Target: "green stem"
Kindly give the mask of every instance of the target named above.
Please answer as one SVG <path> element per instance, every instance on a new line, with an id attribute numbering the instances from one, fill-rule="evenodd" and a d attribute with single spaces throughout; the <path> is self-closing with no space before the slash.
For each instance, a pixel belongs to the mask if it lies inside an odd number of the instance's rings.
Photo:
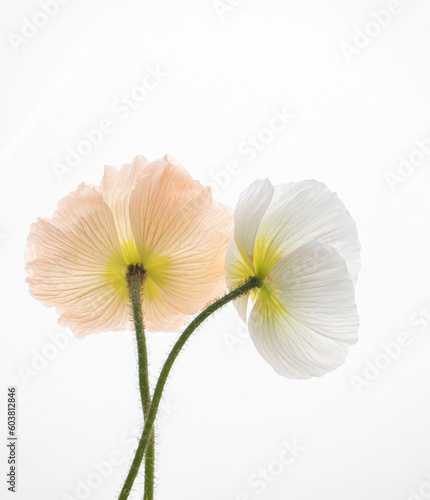
<path id="1" fill-rule="evenodd" d="M 213 313 L 231 301 L 247 293 L 253 289 L 263 286 L 260 277 L 255 276 L 249 278 L 246 282 L 212 304 L 199 314 L 188 326 L 184 331 L 174 346 L 167 359 L 162 369 L 155 389 L 150 407 L 136 453 L 119 500 L 126 500 L 139 470 L 144 455 L 149 446 L 155 420 L 164 388 L 171 370 L 176 359 L 187 341 L 195 330 Z"/>
<path id="2" fill-rule="evenodd" d="M 138 354 L 139 376 L 139 383 L 142 406 L 145 422 L 147 421 L 151 400 L 148 364 L 148 358 L 142 311 L 141 295 L 145 276 L 143 269 L 137 266 L 130 266 L 128 276 L 128 280 L 136 335 Z M 146 452 L 145 463 L 145 473 L 144 500 L 153 500 L 154 496 L 155 451 L 154 433 L 152 431 Z"/>

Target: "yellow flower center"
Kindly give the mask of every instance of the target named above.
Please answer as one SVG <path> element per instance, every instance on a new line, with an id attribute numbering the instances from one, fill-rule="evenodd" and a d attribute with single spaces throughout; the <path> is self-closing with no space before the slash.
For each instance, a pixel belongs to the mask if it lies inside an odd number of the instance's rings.
<path id="1" fill-rule="evenodd" d="M 263 286 L 250 291 L 249 295 L 255 307 L 263 307 L 268 314 L 286 313 L 285 309 L 272 285 L 272 281 L 270 276 L 270 272 L 276 263 L 280 260 L 281 256 L 279 252 L 272 248 L 268 239 L 258 238 L 255 243 L 253 255 L 247 255 L 243 252 L 240 252 L 242 258 L 236 263 L 235 276 L 238 284 L 243 282 L 251 276 L 257 275 L 263 282 Z"/>
<path id="2" fill-rule="evenodd" d="M 169 263 L 169 257 L 151 251 L 145 248 L 138 249 L 133 239 L 128 239 L 121 242 L 121 253 L 114 254 L 107 264 L 104 274 L 112 290 L 113 290 L 125 300 L 128 300 L 129 294 L 126 277 L 129 265 L 140 265 L 146 272 L 146 276 L 144 290 L 144 297 L 148 300 L 152 300 L 160 295 L 159 288 L 163 286 L 168 275 Z"/>
<path id="3" fill-rule="evenodd" d="M 264 237 L 264 235 L 259 235 L 255 242 L 254 249 L 254 259 L 255 271 L 260 278 L 264 280 L 269 274 L 275 265 L 283 256 L 281 251 L 273 243 L 273 238 Z"/>

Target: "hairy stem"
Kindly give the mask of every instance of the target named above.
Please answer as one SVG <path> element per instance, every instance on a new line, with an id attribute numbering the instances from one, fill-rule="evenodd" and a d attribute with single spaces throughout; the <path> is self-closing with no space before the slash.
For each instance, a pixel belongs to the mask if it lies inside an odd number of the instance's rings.
<path id="1" fill-rule="evenodd" d="M 148 358 L 142 311 L 142 292 L 145 276 L 144 270 L 138 266 L 130 266 L 127 277 L 131 299 L 134 323 L 136 335 L 138 353 L 139 383 L 142 406 L 145 423 L 148 417 L 151 402 L 151 398 L 149 381 Z M 146 451 L 145 464 L 145 473 L 144 500 L 153 500 L 154 496 L 155 451 L 154 433 L 152 429 Z M 134 480 L 131 482 L 126 480 L 119 499 L 127 498 L 131 490 Z"/>
<path id="2" fill-rule="evenodd" d="M 243 284 L 235 289 L 212 304 L 199 314 L 188 326 L 184 331 L 174 346 L 167 359 L 161 371 L 153 396 L 140 441 L 130 470 L 126 482 L 130 489 L 138 473 L 143 457 L 149 446 L 153 432 L 153 428 L 163 391 L 169 375 L 174 363 L 185 344 L 192 334 L 209 316 L 228 303 L 241 296 L 246 294 L 253 289 L 263 286 L 260 277 L 255 276 L 250 278 Z M 129 491 L 123 495 L 124 489 L 119 500 L 127 500 Z"/>

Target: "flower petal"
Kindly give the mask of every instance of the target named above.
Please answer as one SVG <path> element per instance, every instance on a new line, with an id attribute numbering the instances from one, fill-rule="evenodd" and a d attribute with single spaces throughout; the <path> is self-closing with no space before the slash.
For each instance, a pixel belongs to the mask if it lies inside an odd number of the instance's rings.
<path id="1" fill-rule="evenodd" d="M 136 156 L 132 163 L 123 165 L 120 170 L 110 166 L 105 166 L 104 175 L 98 189 L 102 195 L 104 201 L 108 204 L 112 211 L 119 236 L 121 241 L 128 242 L 132 237 L 131 228 L 129 218 L 129 203 L 131 194 L 136 184 L 137 179 L 149 162 L 144 156 Z"/>
<path id="2" fill-rule="evenodd" d="M 240 195 L 234 214 L 234 236 L 237 247 L 245 262 L 252 263 L 253 259 L 254 245 L 259 226 L 264 214 L 269 206 L 273 196 L 274 188 L 268 179 L 264 180 L 256 180 L 244 191 Z"/>
<path id="3" fill-rule="evenodd" d="M 350 345 L 356 342 L 359 323 L 354 296 L 354 286 L 343 258 L 330 246 L 317 242 L 312 242 L 295 250 L 282 259 L 273 269 L 269 275 L 249 318 L 249 332 L 259 352 L 273 367 L 279 374 L 292 378 L 309 378 L 313 376 L 320 376 L 342 365 L 346 357 Z"/>
<path id="4" fill-rule="evenodd" d="M 235 288 L 246 281 L 251 276 L 255 275 L 252 264 L 247 260 L 243 259 L 237 247 L 234 237 L 234 230 L 233 230 L 228 244 L 225 263 L 226 279 L 228 289 L 230 290 Z M 249 298 L 249 293 L 244 296 L 242 296 L 233 301 L 233 304 L 243 322 L 247 323 L 247 310 Z"/>
<path id="5" fill-rule="evenodd" d="M 112 212 L 95 188 L 81 183 L 78 189 L 61 200 L 52 219 L 39 219 L 32 227 L 27 242 L 26 256 L 29 288 L 31 295 L 49 307 L 54 306 L 61 317 L 60 324 L 70 327 L 75 335 L 83 337 L 90 333 L 95 333 L 108 330 L 121 330 L 128 327 L 128 305 L 116 292 L 109 281 L 106 271 L 110 261 L 121 256 L 121 249 Z"/>
<path id="6" fill-rule="evenodd" d="M 262 220 L 257 234 L 254 252 L 254 263 L 257 273 L 261 276 L 266 276 L 277 262 L 286 255 L 302 245 L 317 240 L 335 248 L 346 261 L 349 271 L 355 283 L 360 267 L 360 247 L 356 225 L 346 208 L 335 193 L 331 192 L 324 184 L 313 180 L 297 183 L 292 183 L 281 186 L 276 186 L 272 202 L 268 208 Z"/>
<path id="7" fill-rule="evenodd" d="M 148 331 L 161 332 L 175 332 L 187 323 L 188 315 L 179 313 L 169 305 L 159 292 L 156 297 L 151 297 L 151 300 L 146 297 L 142 300 L 142 305 L 145 327 Z"/>
<path id="8" fill-rule="evenodd" d="M 160 294 L 169 306 L 179 314 L 194 314 L 225 290 L 224 264 L 225 254 L 232 223 L 232 216 L 227 208 L 213 202 L 210 188 L 205 188 L 198 182 L 192 179 L 188 173 L 170 157 L 166 156 L 162 160 L 151 163 L 140 176 L 130 200 L 130 218 L 132 230 L 139 253 L 139 258 L 153 285 L 153 301 Z"/>

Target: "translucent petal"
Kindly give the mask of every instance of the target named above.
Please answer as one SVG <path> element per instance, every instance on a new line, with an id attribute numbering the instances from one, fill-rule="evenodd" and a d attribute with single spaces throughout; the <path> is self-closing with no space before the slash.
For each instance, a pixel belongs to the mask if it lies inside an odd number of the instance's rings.
<path id="1" fill-rule="evenodd" d="M 260 293 L 249 318 L 249 331 L 258 350 L 279 374 L 292 378 L 309 378 L 313 376 L 320 376 L 342 365 L 346 357 L 350 345 L 356 342 L 359 324 L 354 295 L 354 286 L 344 259 L 330 246 L 317 242 L 312 242 L 295 250 L 279 261 L 267 277 L 265 287 Z"/>
<path id="2" fill-rule="evenodd" d="M 259 228 L 260 223 L 272 199 L 274 188 L 268 179 L 264 180 L 256 180 L 244 191 L 240 195 L 234 214 L 234 238 L 238 249 L 243 258 L 246 263 L 252 262 L 253 256 L 255 239 Z"/>
<path id="3" fill-rule="evenodd" d="M 121 259 L 121 249 L 112 212 L 95 188 L 81 184 L 75 192 L 70 194 L 60 201 L 57 210 L 52 219 L 39 219 L 32 227 L 28 238 L 26 256 L 29 288 L 32 296 L 48 307 L 54 306 L 60 316 L 60 324 L 70 327 L 74 334 L 82 337 L 88 334 L 104 331 L 125 329 L 128 325 L 128 305 L 112 285 L 109 276 L 108 269 L 113 259 Z"/>
<path id="4" fill-rule="evenodd" d="M 102 195 L 105 202 L 108 204 L 112 211 L 120 240 L 123 246 L 124 253 L 126 258 L 133 255 L 133 244 L 133 237 L 130 224 L 129 215 L 129 206 L 131 194 L 136 184 L 137 179 L 149 163 L 147 159 L 142 156 L 136 156 L 132 163 L 123 165 L 120 170 L 106 165 L 103 178 L 98 189 Z"/>
<path id="5" fill-rule="evenodd" d="M 256 239 L 254 251 L 254 262 L 255 268 L 260 277 L 265 277 L 279 260 L 297 248 L 312 241 L 317 240 L 335 248 L 345 259 L 350 273 L 355 283 L 360 267 L 360 247 L 356 225 L 343 203 L 339 199 L 336 193 L 331 192 L 324 184 L 312 180 L 298 183 L 292 183 L 281 186 L 276 186 L 272 201 L 261 221 Z"/>
<path id="6" fill-rule="evenodd" d="M 234 232 L 232 232 L 227 248 L 225 268 L 227 285 L 229 290 L 233 289 L 247 280 L 251 276 L 255 275 L 252 263 L 248 260 L 243 259 L 236 245 L 234 237 Z M 248 302 L 249 300 L 249 294 L 248 294 L 233 301 L 233 304 L 242 320 L 246 323 Z"/>
<path id="7" fill-rule="evenodd" d="M 232 216 L 229 209 L 213 202 L 210 190 L 191 178 L 189 174 L 170 157 L 166 156 L 162 160 L 150 163 L 140 176 L 130 199 L 130 218 L 132 231 L 139 253 L 139 259 L 153 283 L 156 290 L 170 307 L 179 314 L 193 314 L 201 309 L 225 290 L 224 259 L 232 224 Z"/>

